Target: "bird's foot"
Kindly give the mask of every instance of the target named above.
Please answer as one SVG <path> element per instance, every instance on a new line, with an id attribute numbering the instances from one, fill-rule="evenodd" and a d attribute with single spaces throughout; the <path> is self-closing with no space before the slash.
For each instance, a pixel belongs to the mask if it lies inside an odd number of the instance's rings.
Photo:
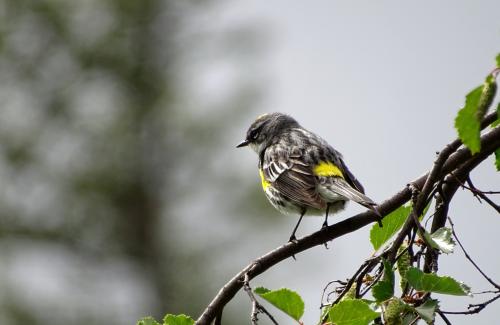
<path id="1" fill-rule="evenodd" d="M 292 234 L 290 237 L 288 242 L 291 243 L 297 243 L 298 241 L 295 235 L 296 234 Z M 290 256 L 296 261 L 297 260 L 295 256 L 295 255 Z"/>

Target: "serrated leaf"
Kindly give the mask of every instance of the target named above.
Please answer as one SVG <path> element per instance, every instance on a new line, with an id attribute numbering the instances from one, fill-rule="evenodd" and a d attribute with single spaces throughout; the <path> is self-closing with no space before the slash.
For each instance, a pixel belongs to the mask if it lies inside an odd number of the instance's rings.
<path id="1" fill-rule="evenodd" d="M 441 251 L 446 254 L 452 253 L 454 248 L 456 244 L 452 237 L 452 232 L 450 228 L 445 227 L 441 227 L 430 235 L 427 231 L 424 235 L 431 246 Z"/>
<path id="2" fill-rule="evenodd" d="M 385 258 L 382 262 L 384 267 L 383 274 L 383 278 L 378 283 L 373 286 L 372 290 L 372 294 L 374 298 L 375 298 L 377 302 L 381 302 L 389 299 L 393 297 L 394 293 L 394 272 L 391 265 Z"/>
<path id="3" fill-rule="evenodd" d="M 258 287 L 254 289 L 254 293 L 258 294 L 259 295 L 265 294 L 266 293 L 271 292 L 271 290 L 264 287 Z"/>
<path id="4" fill-rule="evenodd" d="M 379 317 L 379 313 L 372 310 L 367 303 L 361 300 L 357 299 L 352 299 L 350 300 L 344 300 L 335 305 L 330 309 L 329 316 L 329 321 L 337 325 L 367 325 L 375 318 Z"/>
<path id="5" fill-rule="evenodd" d="M 162 325 L 192 325 L 194 324 L 194 320 L 190 317 L 186 315 L 182 314 L 178 315 L 167 314 L 163 320 L 164 324 Z"/>
<path id="6" fill-rule="evenodd" d="M 136 323 L 138 325 L 160 325 L 153 317 L 149 316 L 143 318 Z"/>
<path id="7" fill-rule="evenodd" d="M 380 281 L 374 285 L 371 290 L 372 290 L 372 294 L 378 303 L 385 301 L 393 297 L 394 293 L 394 286 L 388 282 L 382 281 Z"/>
<path id="8" fill-rule="evenodd" d="M 304 312 L 304 303 L 301 297 L 295 292 L 289 289 L 285 288 L 280 289 L 272 291 L 266 288 L 261 287 L 254 289 L 254 292 L 270 303 L 290 316 L 294 319 L 299 321 L 302 316 Z"/>
<path id="9" fill-rule="evenodd" d="M 415 267 L 411 267 L 407 272 L 406 276 L 408 282 L 415 290 L 419 291 L 432 292 L 451 295 L 464 296 L 470 294 L 470 287 L 448 276 L 439 276 L 432 273 L 428 274 Z"/>
<path id="10" fill-rule="evenodd" d="M 464 107 L 460 109 L 455 120 L 455 128 L 457 129 L 459 137 L 464 144 L 468 147 L 472 154 L 476 153 L 480 151 L 480 122 L 476 116 L 484 85 L 482 85 L 469 92 L 466 96 L 466 102 Z"/>
<path id="11" fill-rule="evenodd" d="M 401 228 L 409 214 L 411 210 L 411 206 L 402 206 L 397 209 L 386 216 L 382 220 L 382 227 L 378 226 L 378 224 L 374 224 L 371 229 L 370 234 L 370 240 L 375 250 L 377 250 L 385 243 Z"/>
<path id="12" fill-rule="evenodd" d="M 394 271 L 390 262 L 385 259 L 382 259 L 383 267 L 384 267 L 383 272 L 383 281 L 385 281 L 393 285 L 394 283 Z"/>
<path id="13" fill-rule="evenodd" d="M 409 313 L 405 315 L 404 316 L 402 321 L 402 325 L 415 325 L 418 318 L 418 316 L 414 313 Z"/>
<path id="14" fill-rule="evenodd" d="M 500 171 L 500 149 L 497 149 L 495 152 L 495 166 L 497 171 Z"/>
<path id="15" fill-rule="evenodd" d="M 436 310 L 437 309 L 439 305 L 437 300 L 430 299 L 420 306 L 415 308 L 415 310 L 417 313 L 423 320 L 429 324 L 433 324 L 435 316 Z"/>

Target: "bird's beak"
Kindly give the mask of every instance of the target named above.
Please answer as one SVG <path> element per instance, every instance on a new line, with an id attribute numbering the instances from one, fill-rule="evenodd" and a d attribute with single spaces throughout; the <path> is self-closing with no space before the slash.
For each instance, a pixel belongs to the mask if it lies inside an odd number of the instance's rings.
<path id="1" fill-rule="evenodd" d="M 247 140 L 245 140 L 243 141 L 236 146 L 236 148 L 244 147 L 248 145 L 249 143 L 249 141 Z"/>

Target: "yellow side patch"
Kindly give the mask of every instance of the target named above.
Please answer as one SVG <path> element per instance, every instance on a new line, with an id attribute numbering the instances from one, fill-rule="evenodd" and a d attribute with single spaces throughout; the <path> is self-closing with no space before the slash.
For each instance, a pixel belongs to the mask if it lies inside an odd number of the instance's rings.
<path id="1" fill-rule="evenodd" d="M 263 171 L 260 168 L 259 170 L 259 174 L 261 178 L 261 184 L 264 191 L 270 186 L 270 182 L 269 182 L 265 179 Z"/>
<path id="2" fill-rule="evenodd" d="M 331 162 L 323 162 L 323 161 L 314 167 L 313 171 L 316 176 L 331 177 L 333 176 L 344 177 L 340 169 L 336 165 Z"/>

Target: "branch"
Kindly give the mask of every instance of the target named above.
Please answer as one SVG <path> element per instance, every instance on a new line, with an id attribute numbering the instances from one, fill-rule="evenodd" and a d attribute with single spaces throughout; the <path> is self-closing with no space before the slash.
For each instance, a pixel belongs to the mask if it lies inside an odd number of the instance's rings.
<path id="1" fill-rule="evenodd" d="M 466 181 L 469 186 L 466 186 L 466 185 L 462 183 L 461 185 L 465 188 L 472 192 L 474 196 L 478 197 L 482 199 L 486 202 L 492 207 L 499 213 L 500 213 L 500 206 L 493 202 L 490 198 L 486 196 L 486 193 L 496 193 L 498 192 L 491 191 L 485 192 L 480 190 L 476 188 L 472 182 L 472 181 L 469 176 Z"/>
<path id="2" fill-rule="evenodd" d="M 388 259 L 393 262 L 398 249 L 406 236 L 415 224 L 419 227 L 418 216 L 420 216 L 431 195 L 434 191 L 434 184 L 440 179 L 442 179 L 447 172 L 443 173 L 445 163 L 450 160 L 453 152 L 457 153 L 456 151 L 462 144 L 461 139 L 456 139 L 439 152 L 438 156 L 435 161 L 431 172 L 427 174 L 427 176 L 421 192 L 417 197 L 417 201 L 411 212 L 410 218 L 407 219 L 400 232 L 394 241 L 388 252 Z M 481 124 L 481 131 L 487 127 L 492 123 L 497 120 L 497 113 L 493 112 L 485 116 Z M 433 229 L 435 230 L 439 228 L 434 229 L 435 226 L 446 223 L 446 214 L 443 216 L 436 216 L 433 221 Z M 412 189 L 419 188 L 418 184 L 411 182 L 409 186 Z M 450 200 L 456 190 L 450 189 Z M 428 262 L 432 262 L 429 259 L 433 253 L 429 253 L 427 256 Z M 443 209 L 447 214 L 447 204 L 445 204 Z M 425 238 L 422 233 L 421 236 L 425 241 Z M 419 234 L 423 230 L 419 228 Z M 427 267 L 431 264 L 426 263 Z"/>
<path id="3" fill-rule="evenodd" d="M 444 313 L 440 310 L 438 308 L 437 312 L 444 322 L 448 325 L 452 325 L 452 324 L 448 319 Z"/>
<path id="4" fill-rule="evenodd" d="M 451 226 L 452 233 L 455 239 L 459 245 L 465 256 L 467 260 L 469 260 L 474 267 L 475 267 L 478 272 L 480 272 L 483 277 L 493 286 L 498 290 L 500 290 L 500 285 L 498 284 L 494 281 L 487 275 L 482 270 L 472 259 L 468 253 L 465 249 L 458 237 L 455 231 L 454 224 L 451 219 L 452 218 L 448 218 L 449 222 Z"/>
<path id="5" fill-rule="evenodd" d="M 467 311 L 445 311 L 441 310 L 441 313 L 445 314 L 466 315 L 477 314 L 487 306 L 493 302 L 500 298 L 500 294 L 497 294 L 496 296 L 482 303 L 476 304 L 470 304 Z"/>
<path id="6" fill-rule="evenodd" d="M 278 325 L 277 321 L 274 318 L 271 313 L 270 313 L 259 303 L 255 297 L 249 284 L 249 279 L 248 275 L 245 275 L 243 286 L 244 291 L 247 293 L 252 303 L 252 307 L 251 318 L 252 325 L 257 325 L 258 323 L 258 315 L 259 313 L 263 313 L 269 317 L 273 324 Z"/>
<path id="7" fill-rule="evenodd" d="M 195 323 L 200 325 L 210 324 L 216 316 L 241 288 L 246 274 L 251 279 L 264 272 L 271 267 L 284 260 L 290 257 L 315 246 L 321 245 L 336 238 L 340 237 L 357 230 L 373 222 L 376 222 L 380 217 L 370 210 L 364 212 L 324 228 L 310 235 L 304 237 L 296 241 L 285 244 L 256 259 L 237 274 L 223 287 Z M 442 172 L 438 176 L 442 177 L 465 163 L 472 161 L 482 161 L 500 147 L 500 128 L 496 128 L 481 136 L 481 152 L 473 156 L 468 149 L 462 148 L 458 150 L 448 158 L 442 167 Z M 406 187 L 379 205 L 377 209 L 381 215 L 385 216 L 408 201 L 411 197 L 411 193 L 410 188 Z M 411 182 L 421 189 L 428 178 L 428 173 Z M 495 116 L 492 121 L 496 119 L 496 113 Z"/>

